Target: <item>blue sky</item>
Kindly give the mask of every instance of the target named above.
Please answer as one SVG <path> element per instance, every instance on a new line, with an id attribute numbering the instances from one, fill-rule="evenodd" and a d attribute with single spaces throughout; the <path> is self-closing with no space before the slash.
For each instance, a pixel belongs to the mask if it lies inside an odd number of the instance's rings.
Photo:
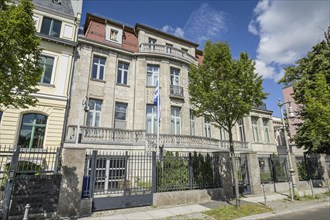
<path id="1" fill-rule="evenodd" d="M 238 58 L 241 51 L 247 52 L 250 57 L 256 60 L 256 71 L 263 76 L 264 80 L 263 86 L 265 91 L 269 93 L 266 103 L 268 109 L 274 111 L 273 116 L 280 116 L 277 101 L 280 97 L 283 101 L 282 86 L 275 82 L 284 75 L 283 67 L 294 64 L 296 60 L 304 56 L 309 49 L 318 42 L 324 39 L 323 33 L 330 24 L 330 0 L 264 0 L 260 1 L 248 0 L 183 1 L 169 0 L 157 1 L 147 0 L 143 1 L 135 0 L 126 1 L 102 0 L 84 0 L 81 26 L 85 21 L 85 16 L 87 12 L 109 18 L 131 26 L 140 23 L 148 25 L 200 44 L 200 50 L 207 39 L 214 41 L 224 41 L 228 42 L 234 58 Z"/>

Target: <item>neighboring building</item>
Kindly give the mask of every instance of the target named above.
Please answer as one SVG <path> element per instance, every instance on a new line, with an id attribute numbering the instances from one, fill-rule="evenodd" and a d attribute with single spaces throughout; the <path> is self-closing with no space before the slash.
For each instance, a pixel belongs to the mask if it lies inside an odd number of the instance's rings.
<path id="1" fill-rule="evenodd" d="M 73 63 L 74 51 L 77 41 L 77 32 L 79 25 L 82 6 L 82 0 L 32 0 L 35 5 L 34 16 L 36 31 L 36 35 L 41 38 L 41 45 L 42 50 L 40 62 L 44 69 L 38 88 L 39 92 L 33 95 L 38 99 L 37 106 L 24 109 L 17 109 L 12 107 L 4 108 L 0 107 L 0 145 L 18 146 L 29 149 L 40 148 L 51 146 L 60 146 L 62 138 L 62 133 L 64 126 L 66 108 L 69 95 L 69 90 Z"/>
<path id="2" fill-rule="evenodd" d="M 295 143 L 294 143 L 293 139 L 297 132 L 296 130 L 297 126 L 297 124 L 302 123 L 302 119 L 301 121 L 297 116 L 299 110 L 299 106 L 295 103 L 293 96 L 293 86 L 283 87 L 283 93 L 285 105 L 286 116 L 287 118 L 286 122 L 288 127 L 288 138 L 290 147 L 293 153 L 297 154 L 298 155 L 303 155 L 304 151 L 303 148 L 297 148 Z"/>
<path id="3" fill-rule="evenodd" d="M 177 37 L 142 24 L 136 24 L 134 28 L 109 19 L 87 14 L 83 35 L 78 35 L 77 59 L 72 84 L 72 90 L 65 147 L 76 147 L 121 150 L 154 150 L 156 146 L 157 120 L 156 107 L 153 103 L 154 93 L 158 79 L 160 84 L 161 119 L 160 126 L 160 143 L 166 150 L 181 151 L 202 151 L 206 152 L 228 150 L 228 134 L 223 129 L 219 130 L 202 118 L 198 118 L 192 115 L 192 107 L 189 102 L 188 83 L 189 65 L 201 63 L 203 59 L 202 51 L 197 50 L 198 45 L 185 39 Z M 272 113 L 264 107 L 256 108 L 248 115 L 241 120 L 233 130 L 235 143 L 237 151 L 251 151 L 268 154 L 276 152 L 276 146 L 273 134 Z M 79 122 L 81 136 L 77 142 L 77 126 Z"/>

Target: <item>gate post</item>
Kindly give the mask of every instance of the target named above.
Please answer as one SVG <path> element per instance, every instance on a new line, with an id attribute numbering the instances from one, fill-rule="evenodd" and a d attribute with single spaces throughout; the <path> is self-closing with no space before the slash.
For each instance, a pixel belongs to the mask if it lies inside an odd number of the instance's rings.
<path id="1" fill-rule="evenodd" d="M 156 193 L 157 189 L 157 174 L 156 170 L 157 168 L 156 153 L 154 150 L 152 153 L 152 193 Z"/>
<path id="2" fill-rule="evenodd" d="M 257 155 L 257 153 L 251 152 L 250 151 L 247 155 L 248 163 L 250 166 L 248 166 L 248 170 L 249 174 L 251 189 L 251 193 L 256 194 L 261 194 L 262 192 L 262 190 L 260 178 L 260 172 L 259 163 Z"/>
<path id="3" fill-rule="evenodd" d="M 96 168 L 97 154 L 97 150 L 93 150 L 92 153 L 91 168 L 91 172 L 89 182 L 90 180 L 89 187 L 90 187 L 89 190 L 89 198 L 93 199 L 94 197 L 94 188 Z"/>
<path id="4" fill-rule="evenodd" d="M 3 203 L 3 220 L 5 220 L 8 218 L 10 201 L 11 199 L 11 190 L 12 192 L 13 183 L 16 173 L 19 156 L 20 151 L 20 147 L 17 147 L 14 153 L 13 154 L 9 169 L 7 173 L 8 177 L 8 180 L 6 185 L 4 198 Z"/>

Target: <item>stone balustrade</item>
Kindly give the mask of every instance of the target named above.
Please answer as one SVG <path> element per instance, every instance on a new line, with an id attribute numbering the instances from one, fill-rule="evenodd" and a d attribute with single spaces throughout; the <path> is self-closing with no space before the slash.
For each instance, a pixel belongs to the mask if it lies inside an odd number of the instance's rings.
<path id="1" fill-rule="evenodd" d="M 155 134 L 146 134 L 145 130 L 133 130 L 112 128 L 92 127 L 81 126 L 81 143 L 90 144 L 110 144 L 145 145 L 147 140 L 150 144 L 155 145 L 157 137 Z M 164 134 L 160 134 L 160 145 L 169 146 L 179 148 L 202 148 L 228 150 L 229 148 L 229 142 L 225 140 L 220 140 L 213 138 L 209 138 L 200 136 L 182 135 Z M 66 141 L 68 143 L 75 143 L 76 138 L 77 126 L 68 126 Z M 234 145 L 235 149 L 240 150 L 248 149 L 248 142 L 234 141 Z"/>
<path id="2" fill-rule="evenodd" d="M 187 52 L 176 48 L 171 46 L 158 44 L 142 43 L 140 46 L 139 52 L 146 52 L 160 54 L 177 57 L 177 58 L 181 58 L 189 62 L 190 63 L 195 63 L 197 62 L 197 58 Z"/>

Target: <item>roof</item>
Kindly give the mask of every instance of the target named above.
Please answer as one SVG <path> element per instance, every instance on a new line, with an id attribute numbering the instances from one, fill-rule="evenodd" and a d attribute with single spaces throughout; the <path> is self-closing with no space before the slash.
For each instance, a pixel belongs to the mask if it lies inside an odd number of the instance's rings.
<path id="1" fill-rule="evenodd" d="M 33 3 L 36 5 L 49 9 L 58 13 L 59 12 L 63 14 L 64 14 L 75 17 L 74 16 L 74 14 L 71 2 L 71 0 L 33 0 Z M 54 3 L 58 1 L 60 3 Z"/>
<path id="2" fill-rule="evenodd" d="M 162 35 L 164 35 L 173 39 L 190 45 L 197 48 L 200 45 L 196 43 L 195 43 L 179 37 L 173 35 L 162 31 L 146 25 L 137 23 L 135 26 L 135 29 L 139 30 L 140 29 L 148 30 L 149 31 L 158 33 Z"/>

